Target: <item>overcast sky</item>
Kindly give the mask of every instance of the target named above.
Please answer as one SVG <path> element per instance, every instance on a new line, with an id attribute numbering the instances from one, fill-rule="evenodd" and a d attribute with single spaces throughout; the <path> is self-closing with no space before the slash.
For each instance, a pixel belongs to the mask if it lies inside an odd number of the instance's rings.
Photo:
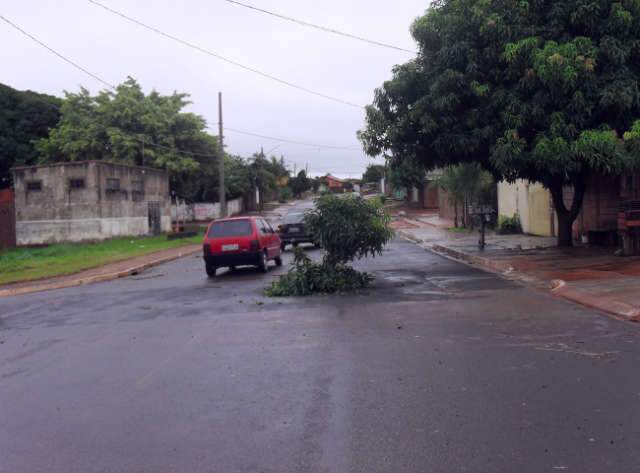
<path id="1" fill-rule="evenodd" d="M 138 80 L 147 92 L 153 89 L 166 94 L 176 91 L 190 93 L 193 104 L 189 110 L 205 117 L 212 132 L 217 133 L 217 91 L 223 91 L 224 122 L 227 127 L 291 140 L 357 148 L 353 150 L 328 150 L 290 144 L 226 132 L 227 152 L 249 156 L 263 146 L 265 152 L 277 147 L 272 154 L 283 154 L 290 167 L 300 169 L 308 163 L 310 173 L 358 177 L 370 161 L 363 153 L 354 133 L 364 124 L 364 111 L 286 87 L 171 41 L 113 15 L 85 0 L 1 1 L 0 13 L 53 48 L 110 83 L 121 83 L 128 74 Z M 288 22 L 219 0 L 154 1 L 100 0 L 104 4 L 176 36 L 243 64 L 319 92 L 363 105 L 371 103 L 374 88 L 390 77 L 392 66 L 410 59 L 411 54 L 363 43 Z M 428 7 L 427 0 L 323 0 L 241 0 L 252 5 L 412 50 L 416 48 L 409 33 L 410 23 Z M 21 90 L 28 89 L 60 96 L 64 90 L 77 91 L 81 85 L 95 93 L 104 87 L 0 21 L 0 82 Z"/>

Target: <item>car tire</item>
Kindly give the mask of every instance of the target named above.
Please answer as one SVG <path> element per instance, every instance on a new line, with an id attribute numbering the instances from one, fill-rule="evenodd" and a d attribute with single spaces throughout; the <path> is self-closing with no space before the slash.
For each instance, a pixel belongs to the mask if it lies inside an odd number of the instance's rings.
<path id="1" fill-rule="evenodd" d="M 276 266 L 281 267 L 283 264 L 282 258 L 283 257 L 279 256 L 275 259 Z"/>
<path id="2" fill-rule="evenodd" d="M 266 252 L 261 252 L 260 260 L 258 264 L 258 268 L 264 273 L 268 272 L 268 261 Z"/>
<path id="3" fill-rule="evenodd" d="M 205 267 L 206 269 L 206 273 L 209 278 L 214 278 L 216 275 L 217 267 L 208 264 L 207 263 Z"/>

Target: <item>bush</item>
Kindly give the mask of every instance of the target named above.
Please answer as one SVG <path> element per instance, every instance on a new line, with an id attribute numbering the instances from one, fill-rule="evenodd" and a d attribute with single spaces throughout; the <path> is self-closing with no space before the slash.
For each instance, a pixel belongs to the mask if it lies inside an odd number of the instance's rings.
<path id="1" fill-rule="evenodd" d="M 320 243 L 325 252 L 322 263 L 313 262 L 301 249 L 296 249 L 293 266 L 290 271 L 265 289 L 265 294 L 272 297 L 293 296 L 304 296 L 316 293 L 329 293 L 353 291 L 366 288 L 373 279 L 371 275 L 357 271 L 347 264 L 353 261 L 368 256 L 375 256 L 381 254 L 384 247 L 393 237 L 389 216 L 384 213 L 381 204 L 352 196 L 323 195 L 316 200 L 316 207 L 305 215 L 305 225 L 316 241 Z"/>
<path id="2" fill-rule="evenodd" d="M 326 252 L 325 259 L 332 264 L 346 264 L 363 257 L 381 254 L 384 247 L 393 236 L 393 231 L 390 226 L 390 217 L 384 213 L 380 204 L 376 202 L 351 196 L 323 195 L 315 201 L 315 208 L 309 211 L 305 218 L 305 225 Z"/>
<path id="3" fill-rule="evenodd" d="M 320 263 L 315 263 L 307 256 L 302 248 L 294 248 L 294 264 L 287 274 L 281 277 L 264 290 L 265 294 L 270 297 L 307 296 L 315 293 L 328 294 L 339 292 L 350 292 L 367 288 L 373 279 L 369 274 L 357 271 L 347 265 L 331 265 L 324 261 Z"/>
<path id="4" fill-rule="evenodd" d="M 498 234 L 504 235 L 507 234 L 519 234 L 523 232 L 519 216 L 516 214 L 512 217 L 500 216 L 498 220 Z"/>

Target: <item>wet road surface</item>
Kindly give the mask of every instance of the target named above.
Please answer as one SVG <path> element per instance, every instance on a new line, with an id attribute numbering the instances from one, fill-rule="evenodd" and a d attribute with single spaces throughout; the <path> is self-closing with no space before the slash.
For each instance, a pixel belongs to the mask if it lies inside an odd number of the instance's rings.
<path id="1" fill-rule="evenodd" d="M 302 299 L 267 299 L 260 294 L 266 283 L 284 270 L 273 269 L 266 275 L 244 268 L 208 281 L 200 258 L 188 257 L 123 280 L 0 300 L 0 472 L 18 473 L 356 472 L 361 473 L 603 472 L 632 473 L 640 471 L 640 348 L 637 328 L 440 257 L 397 239 L 382 257 L 359 265 L 375 274 L 375 286 L 364 295 L 325 296 Z"/>

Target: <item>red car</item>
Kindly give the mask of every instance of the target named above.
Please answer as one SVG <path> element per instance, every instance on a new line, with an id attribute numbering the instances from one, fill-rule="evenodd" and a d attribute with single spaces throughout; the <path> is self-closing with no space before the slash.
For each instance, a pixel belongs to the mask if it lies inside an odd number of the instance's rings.
<path id="1" fill-rule="evenodd" d="M 264 272 L 268 270 L 268 260 L 274 260 L 277 266 L 282 266 L 281 251 L 281 240 L 268 221 L 260 217 L 238 217 L 213 221 L 208 227 L 203 244 L 204 259 L 206 268 L 206 272 L 209 277 L 214 277 L 218 268 L 225 267 L 233 269 L 237 266 L 256 266 Z"/>

